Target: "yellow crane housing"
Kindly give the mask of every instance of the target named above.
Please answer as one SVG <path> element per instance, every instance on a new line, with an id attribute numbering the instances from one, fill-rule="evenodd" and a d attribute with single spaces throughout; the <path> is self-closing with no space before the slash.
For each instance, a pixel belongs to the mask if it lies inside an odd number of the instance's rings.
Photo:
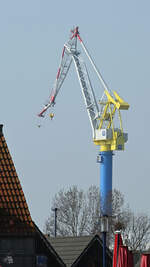
<path id="1" fill-rule="evenodd" d="M 106 97 L 106 101 L 100 101 L 99 104 L 103 107 L 103 111 L 99 119 L 99 128 L 97 129 L 95 134 L 96 138 L 93 140 L 95 144 L 96 145 L 100 146 L 100 150 L 103 151 L 124 150 L 124 144 L 127 140 L 128 138 L 127 133 L 124 133 L 123 130 L 122 123 L 121 114 L 120 110 L 128 110 L 129 108 L 129 104 L 122 99 L 118 94 L 116 91 L 113 91 L 114 96 L 111 96 L 109 92 L 105 89 L 104 93 Z M 118 115 L 119 121 L 119 128 L 115 128 L 114 122 L 114 118 L 117 111 Z"/>

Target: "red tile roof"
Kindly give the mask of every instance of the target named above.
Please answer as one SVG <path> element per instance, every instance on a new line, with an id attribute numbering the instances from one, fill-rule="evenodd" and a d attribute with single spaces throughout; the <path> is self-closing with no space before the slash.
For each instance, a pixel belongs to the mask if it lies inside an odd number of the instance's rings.
<path id="1" fill-rule="evenodd" d="M 13 162 L 6 143 L 2 130 L 3 125 L 0 125 L 0 234 L 3 233 L 7 234 L 8 233 L 25 234 L 34 232 L 35 228 L 33 223 L 31 217 L 26 201 L 21 185 L 14 166 Z"/>

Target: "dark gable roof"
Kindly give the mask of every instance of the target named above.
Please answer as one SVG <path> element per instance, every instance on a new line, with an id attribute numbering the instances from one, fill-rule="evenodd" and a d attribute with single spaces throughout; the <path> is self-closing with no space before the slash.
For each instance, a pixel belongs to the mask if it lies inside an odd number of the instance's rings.
<path id="1" fill-rule="evenodd" d="M 25 233 L 23 234 L 31 233 L 35 231 L 29 210 L 26 201 L 20 182 L 18 177 L 10 154 L 3 134 L 2 129 L 3 125 L 0 125 L 0 234 L 14 234 Z"/>
<path id="2" fill-rule="evenodd" d="M 34 226 L 36 230 L 36 232 L 41 241 L 39 242 L 42 242 L 44 244 L 48 251 L 49 256 L 52 257 L 53 257 L 53 262 L 54 266 L 58 266 L 66 267 L 65 263 L 63 261 L 60 256 L 50 243 L 45 236 L 39 229 L 36 225 L 35 223 Z M 57 265 L 56 264 L 57 262 Z"/>
<path id="3" fill-rule="evenodd" d="M 59 254 L 66 266 L 71 266 L 73 262 L 77 259 L 88 244 L 91 240 L 91 236 L 86 236 L 82 237 L 57 237 L 55 238 L 51 237 L 47 237 L 47 238 L 50 243 L 54 248 L 56 250 L 57 254 Z"/>
<path id="4" fill-rule="evenodd" d="M 98 235 L 94 235 L 96 236 L 87 236 L 67 237 L 57 237 L 55 238 L 47 236 L 47 238 L 56 251 L 60 256 L 67 267 L 71 266 L 75 266 L 80 260 L 85 253 L 94 243 L 94 242 L 98 242 L 102 247 L 102 241 Z M 107 254 L 108 254 L 111 259 L 112 257 L 112 256 L 111 252 L 107 249 Z"/>

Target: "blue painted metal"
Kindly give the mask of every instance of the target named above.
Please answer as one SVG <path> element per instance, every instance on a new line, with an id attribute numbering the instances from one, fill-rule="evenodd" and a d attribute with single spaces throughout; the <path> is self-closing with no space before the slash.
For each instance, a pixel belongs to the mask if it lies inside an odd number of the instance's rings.
<path id="1" fill-rule="evenodd" d="M 112 158 L 113 152 L 111 151 L 101 151 L 100 154 L 100 191 L 101 205 L 101 209 L 102 215 L 104 215 L 111 216 L 112 214 Z"/>

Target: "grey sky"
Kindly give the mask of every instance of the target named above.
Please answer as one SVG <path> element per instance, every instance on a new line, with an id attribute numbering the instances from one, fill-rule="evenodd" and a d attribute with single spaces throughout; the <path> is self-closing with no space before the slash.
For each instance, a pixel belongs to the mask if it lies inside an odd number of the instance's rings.
<path id="1" fill-rule="evenodd" d="M 1 121 L 4 125 L 4 134 L 16 167 L 33 219 L 42 230 L 45 221 L 49 214 L 50 202 L 55 193 L 61 189 L 75 184 L 80 188 L 86 189 L 92 184 L 99 186 L 99 167 L 96 161 L 98 149 L 92 142 L 92 133 L 74 66 L 72 66 L 58 97 L 55 109 L 55 117 L 52 122 L 47 118 L 40 129 L 38 128 L 36 115 L 40 110 L 47 97 L 55 79 L 63 45 L 68 39 L 70 29 L 74 26 L 79 26 L 80 33 L 108 85 L 112 90 L 116 90 L 131 106 L 129 111 L 125 112 L 123 124 L 125 129 L 129 134 L 129 140 L 126 146 L 125 152 L 116 152 L 114 157 L 113 180 L 113 186 L 123 192 L 126 200 L 136 212 L 146 212 L 150 215 L 149 203 L 150 189 L 149 175 L 150 171 L 149 156 L 149 135 L 150 129 L 149 120 L 150 110 L 149 112 L 150 87 L 149 83 L 150 73 L 150 18 L 149 14 L 150 8 L 150 2 L 145 0 L 141 1 L 136 0 L 90 1 L 68 1 L 28 0 L 24 1 L 16 0 L 0 0 L 0 57 L 1 61 L 0 68 L 0 80 L 1 102 L 0 109 Z"/>

